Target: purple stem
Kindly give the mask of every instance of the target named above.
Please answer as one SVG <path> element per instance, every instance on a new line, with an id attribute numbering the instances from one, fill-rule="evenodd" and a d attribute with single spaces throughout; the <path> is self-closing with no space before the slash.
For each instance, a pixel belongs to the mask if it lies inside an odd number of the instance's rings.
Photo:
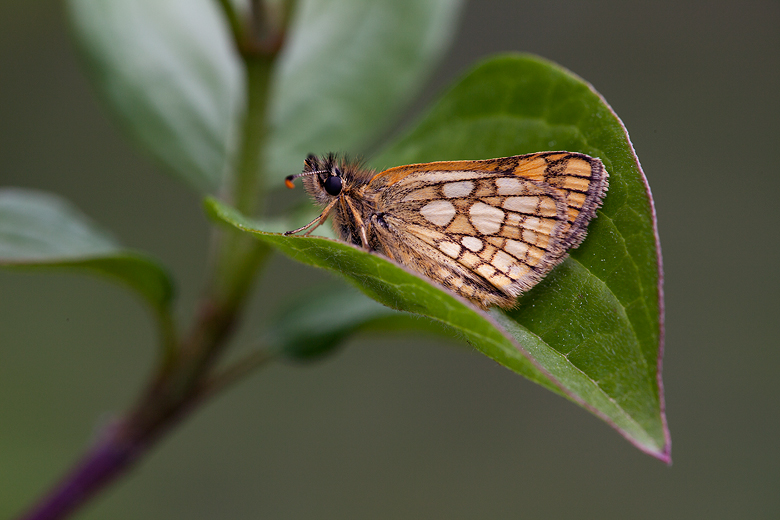
<path id="1" fill-rule="evenodd" d="M 143 450 L 141 444 L 125 437 L 122 425 L 115 425 L 108 428 L 98 441 L 82 458 L 63 479 L 59 481 L 49 493 L 29 511 L 20 516 L 20 520 L 52 520 L 65 518 L 87 500 L 125 471 L 137 460 L 138 456 Z"/>

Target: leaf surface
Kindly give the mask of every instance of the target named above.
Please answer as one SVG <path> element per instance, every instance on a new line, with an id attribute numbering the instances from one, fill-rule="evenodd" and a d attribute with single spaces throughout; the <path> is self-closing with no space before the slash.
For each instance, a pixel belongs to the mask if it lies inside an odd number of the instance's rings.
<path id="1" fill-rule="evenodd" d="M 298 261 L 337 272 L 366 294 L 389 307 L 433 318 L 458 332 L 483 353 L 512 370 L 576 402 L 602 418 L 643 451 L 668 462 L 670 458 L 670 441 L 665 419 L 660 371 L 663 329 L 660 253 L 651 194 L 623 125 L 605 101 L 584 81 L 555 65 L 532 56 L 512 55 L 496 58 L 479 65 L 449 91 L 407 136 L 403 138 L 371 162 L 382 168 L 406 163 L 499 157 L 546 150 L 579 151 L 602 159 L 610 175 L 610 190 L 582 245 L 535 287 L 519 299 L 517 307 L 509 312 L 494 309 L 486 313 L 437 285 L 384 258 L 340 242 L 316 237 L 281 236 L 262 232 L 261 227 L 213 200 L 208 203 L 214 217 L 251 233 Z"/>
<path id="2" fill-rule="evenodd" d="M 118 121 L 140 145 L 188 184 L 204 192 L 216 190 L 231 160 L 237 122 L 243 107 L 243 69 L 233 48 L 228 28 L 214 0 L 68 0 L 68 7 L 74 35 L 99 94 Z"/>
<path id="3" fill-rule="evenodd" d="M 602 97 L 586 82 L 560 67 L 534 56 L 509 55 L 485 61 L 445 94 L 414 130 L 371 162 L 381 168 L 400 164 L 438 160 L 481 159 L 550 150 L 578 151 L 601 159 L 610 175 L 608 193 L 596 219 L 590 224 L 587 238 L 579 248 L 570 252 L 570 257 L 537 286 L 519 299 L 517 308 L 505 315 L 527 331 L 534 334 L 573 368 L 586 374 L 605 394 L 655 440 L 651 452 L 663 460 L 670 461 L 670 438 L 665 418 L 661 374 L 663 343 L 663 301 L 660 245 L 650 189 L 623 124 Z"/>
<path id="4" fill-rule="evenodd" d="M 63 268 L 80 270 L 110 277 L 132 288 L 150 304 L 160 318 L 168 319 L 173 287 L 167 272 L 156 262 L 145 256 L 122 247 L 108 234 L 96 226 L 85 216 L 68 202 L 51 194 L 25 189 L 8 188 L 0 190 L 0 268 L 39 269 Z"/>

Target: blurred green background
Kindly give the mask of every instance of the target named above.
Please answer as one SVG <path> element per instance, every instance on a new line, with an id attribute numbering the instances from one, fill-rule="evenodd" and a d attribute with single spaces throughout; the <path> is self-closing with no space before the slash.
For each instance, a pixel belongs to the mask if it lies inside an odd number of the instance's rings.
<path id="1" fill-rule="evenodd" d="M 132 473 L 89 505 L 77 518 L 292 518 L 777 518 L 780 514 L 780 388 L 778 200 L 780 171 L 774 158 L 780 143 L 780 2 L 770 1 L 620 2 L 474 0 L 467 5 L 455 43 L 406 121 L 478 58 L 502 51 L 529 51 L 558 62 L 592 83 L 625 122 L 654 193 L 665 262 L 667 324 L 664 381 L 675 463 L 670 468 L 638 451 L 597 418 L 470 351 L 440 339 L 359 336 L 326 360 L 306 365 L 278 364 L 259 371 L 210 403 L 166 437 Z M 60 1 L 2 0 L 0 7 L 0 184 L 45 189 L 64 195 L 129 246 L 150 251 L 171 267 L 180 285 L 181 317 L 189 317 L 205 268 L 207 228 L 197 197 L 131 146 L 96 101 L 68 37 Z M 0 273 L 0 518 L 16 513 L 52 483 L 81 452 L 101 425 L 130 405 L 155 358 L 153 329 L 141 303 L 120 286 L 79 275 Z M 323 280 L 322 274 L 277 258 L 262 288 L 266 294 L 283 294 Z M 255 301 L 250 313 L 258 316 L 273 303 Z"/>

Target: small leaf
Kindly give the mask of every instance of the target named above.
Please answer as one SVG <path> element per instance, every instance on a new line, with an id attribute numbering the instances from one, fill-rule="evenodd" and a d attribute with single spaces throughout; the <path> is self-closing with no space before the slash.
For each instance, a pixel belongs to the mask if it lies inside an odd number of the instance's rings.
<path id="1" fill-rule="evenodd" d="M 610 175 L 610 191 L 583 244 L 537 286 L 519 299 L 517 308 L 507 314 L 496 309 L 487 313 L 386 259 L 339 242 L 313 237 L 282 236 L 263 233 L 232 210 L 211 200 L 210 211 L 223 221 L 250 232 L 296 260 L 340 273 L 368 295 L 388 306 L 434 318 L 454 329 L 489 357 L 534 381 L 573 400 L 605 420 L 639 448 L 664 461 L 669 461 L 669 437 L 664 415 L 659 366 L 662 333 L 660 259 L 652 202 L 645 180 L 622 123 L 587 83 L 552 64 L 531 56 L 505 56 L 479 65 L 441 99 L 415 130 L 372 162 L 382 166 L 438 160 L 478 159 L 545 150 L 579 151 L 602 158 Z"/>
<path id="2" fill-rule="evenodd" d="M 278 67 L 270 105 L 271 114 L 269 144 L 270 175 L 268 181 L 272 188 L 281 187 L 281 178 L 300 169 L 306 154 L 333 151 L 362 152 L 377 139 L 409 101 L 431 72 L 453 34 L 463 0 L 384 0 L 368 2 L 361 0 L 302 0 L 297 3 L 296 11 Z"/>
<path id="3" fill-rule="evenodd" d="M 214 191 L 230 162 L 236 121 L 243 103 L 242 79 L 243 70 L 233 48 L 231 38 L 216 2 L 209 0 L 68 0 L 69 12 L 75 38 L 85 58 L 93 81 L 102 97 L 119 121 L 140 144 L 188 184 L 202 191 Z"/>
<path id="4" fill-rule="evenodd" d="M 85 216 L 65 200 L 50 194 L 25 189 L 7 188 L 0 190 L 0 267 L 33 269 L 50 268 L 70 268 L 94 272 L 113 278 L 131 287 L 152 305 L 159 317 L 167 320 L 173 291 L 171 282 L 166 272 L 154 261 L 144 256 L 121 247 L 107 234 L 93 225 Z"/>
<path id="5" fill-rule="evenodd" d="M 323 355 L 330 352 L 351 335 L 359 331 L 372 330 L 394 331 L 411 329 L 439 333 L 445 332 L 438 324 L 422 317 L 396 311 L 364 296 L 354 289 L 343 285 L 332 284 L 315 291 L 308 291 L 278 309 L 269 321 L 264 343 L 293 359 L 306 360 Z"/>

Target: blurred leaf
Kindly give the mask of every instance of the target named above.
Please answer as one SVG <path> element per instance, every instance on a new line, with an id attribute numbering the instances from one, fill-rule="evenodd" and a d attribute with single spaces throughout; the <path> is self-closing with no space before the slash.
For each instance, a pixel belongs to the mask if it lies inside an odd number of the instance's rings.
<path id="1" fill-rule="evenodd" d="M 131 287 L 150 303 L 160 317 L 166 319 L 173 291 L 171 282 L 166 272 L 155 262 L 150 259 L 121 247 L 108 234 L 97 228 L 80 212 L 65 200 L 50 194 L 25 189 L 7 188 L 0 190 L 0 267 L 33 269 L 52 268 L 72 268 L 100 274 L 116 279 Z"/>
<path id="2" fill-rule="evenodd" d="M 318 238 L 266 234 L 230 209 L 211 201 L 208 208 L 216 218 L 250 232 L 299 261 L 337 272 L 355 284 L 363 292 L 385 305 L 436 319 L 458 331 L 478 349 L 501 364 L 554 391 L 566 395 L 609 423 L 639 448 L 664 461 L 671 460 L 660 383 L 660 343 L 662 336 L 659 248 L 650 193 L 622 123 L 589 84 L 552 64 L 531 56 L 507 56 L 490 60 L 477 67 L 443 97 L 416 129 L 373 162 L 385 166 L 424 161 L 490 158 L 544 150 L 578 151 L 602 158 L 610 174 L 610 191 L 582 246 L 537 286 L 519 299 L 517 308 L 507 313 L 494 309 L 487 313 L 386 259 L 339 242 Z"/>
<path id="3" fill-rule="evenodd" d="M 85 58 L 93 81 L 102 97 L 119 121 L 137 141 L 187 183 L 202 191 L 214 191 L 229 166 L 236 122 L 243 104 L 243 72 L 221 13 L 213 0 L 69 0 L 68 4 L 74 35 Z"/>
<path id="4" fill-rule="evenodd" d="M 72 26 L 100 95 L 134 138 L 190 185 L 206 192 L 214 192 L 231 163 L 237 121 L 244 107 L 243 67 L 216 1 L 207 0 L 136 0 L 69 0 Z M 361 150 L 374 141 L 409 100 L 428 75 L 450 40 L 462 0 L 382 0 L 374 3 L 357 0 L 299 0 L 278 62 L 270 106 L 269 156 L 270 184 L 279 188 L 281 177 L 297 170 L 308 152 L 335 149 Z M 239 12 L 246 12 L 241 2 L 236 2 Z"/>
<path id="5" fill-rule="evenodd" d="M 330 284 L 317 290 L 311 290 L 299 296 L 277 310 L 270 319 L 264 344 L 280 351 L 292 359 L 306 360 L 328 353 L 339 345 L 346 338 L 359 331 L 386 331 L 413 330 L 433 332 L 441 334 L 446 331 L 437 323 L 413 314 L 399 312 L 365 297 L 353 288 L 342 285 Z"/>
<path id="6" fill-rule="evenodd" d="M 463 1 L 457 0 L 299 0 L 278 67 L 270 106 L 271 128 L 268 148 L 271 174 L 268 180 L 271 187 L 281 187 L 282 176 L 299 171 L 306 154 L 333 151 L 362 152 L 375 141 L 394 119 L 433 70 L 437 61 L 450 42 Z"/>

